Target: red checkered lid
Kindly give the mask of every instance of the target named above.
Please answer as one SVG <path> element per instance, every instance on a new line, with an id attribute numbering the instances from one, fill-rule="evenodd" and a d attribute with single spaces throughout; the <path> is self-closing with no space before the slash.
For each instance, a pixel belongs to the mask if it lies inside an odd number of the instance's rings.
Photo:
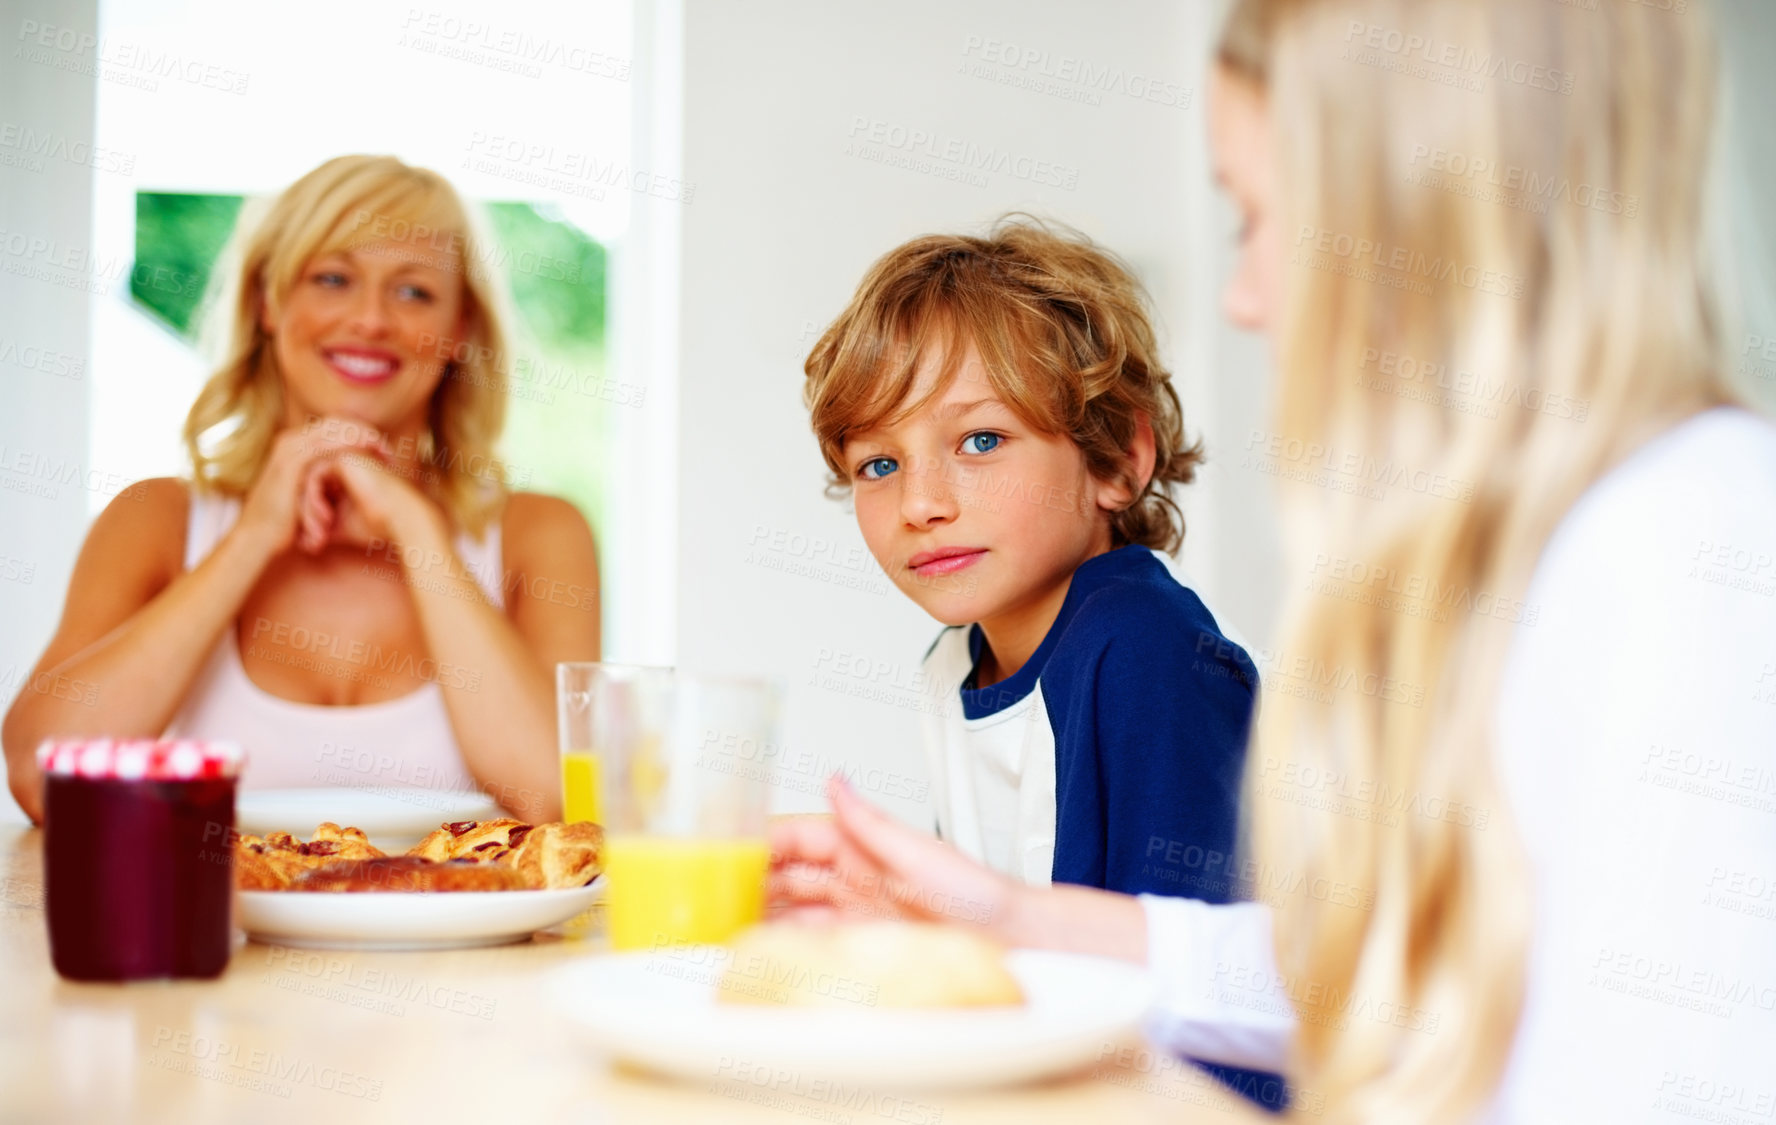
<path id="1" fill-rule="evenodd" d="M 179 780 L 237 777 L 245 754 L 237 743 L 186 739 L 120 739 L 96 738 L 45 740 L 36 751 L 38 765 L 44 774 L 127 780 Z"/>

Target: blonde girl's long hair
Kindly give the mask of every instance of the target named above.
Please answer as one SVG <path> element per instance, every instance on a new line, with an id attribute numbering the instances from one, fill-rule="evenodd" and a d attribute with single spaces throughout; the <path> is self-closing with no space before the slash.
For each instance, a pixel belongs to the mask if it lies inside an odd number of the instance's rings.
<path id="1" fill-rule="evenodd" d="M 277 311 L 311 258 L 366 240 L 382 238 L 459 251 L 464 291 L 464 328 L 459 338 L 430 342 L 447 365 L 428 408 L 428 428 L 419 451 L 424 484 L 458 526 L 479 537 L 504 498 L 504 482 L 493 452 L 504 423 L 509 365 L 507 299 L 488 252 L 491 244 L 482 226 L 444 177 L 387 156 L 349 155 L 331 159 L 303 176 L 265 207 L 244 207 L 235 234 L 217 267 L 218 281 L 204 319 L 221 361 L 189 410 L 182 434 L 197 488 L 225 495 L 243 496 L 255 481 L 286 418 L 282 375 L 261 320 L 262 307 Z"/>
<path id="2" fill-rule="evenodd" d="M 1261 668 L 1266 690 L 1250 767 L 1249 832 L 1260 896 L 1275 904 L 1278 963 L 1300 1019 L 1292 1076 L 1307 1105 L 1340 1122 L 1457 1121 L 1484 1105 L 1504 1069 L 1521 1007 L 1532 911 L 1526 861 L 1494 776 L 1493 722 L 1506 648 L 1516 628 L 1533 628 L 1539 608 L 1523 601 L 1534 566 L 1558 522 L 1588 487 L 1646 438 L 1697 410 L 1732 400 L 1703 253 L 1703 186 L 1717 95 L 1711 31 L 1700 3 L 1681 13 L 1609 0 L 1592 6 L 1535 0 L 1235 0 L 1217 54 L 1224 76 L 1256 85 L 1270 115 L 1285 266 L 1277 333 L 1276 450 L 1305 452 L 1282 497 L 1292 561 L 1329 579 L 1288 595 L 1281 647 Z"/>

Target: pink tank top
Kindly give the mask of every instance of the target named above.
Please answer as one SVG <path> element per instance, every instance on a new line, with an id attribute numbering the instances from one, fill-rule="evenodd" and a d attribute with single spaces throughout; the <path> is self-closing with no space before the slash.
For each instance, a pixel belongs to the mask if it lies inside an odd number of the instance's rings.
<path id="1" fill-rule="evenodd" d="M 331 706 L 292 701 L 270 694 L 251 681 L 241 664 L 236 626 L 230 622 L 167 730 L 166 735 L 236 741 L 247 751 L 240 784 L 243 789 L 388 786 L 460 791 L 476 788 L 457 745 L 439 686 L 434 682 L 392 700 L 353 706 Z M 239 500 L 192 490 L 184 564 L 188 571 L 202 561 L 239 516 Z M 479 542 L 459 532 L 455 546 L 463 564 L 496 605 L 503 605 L 500 525 L 496 520 Z"/>

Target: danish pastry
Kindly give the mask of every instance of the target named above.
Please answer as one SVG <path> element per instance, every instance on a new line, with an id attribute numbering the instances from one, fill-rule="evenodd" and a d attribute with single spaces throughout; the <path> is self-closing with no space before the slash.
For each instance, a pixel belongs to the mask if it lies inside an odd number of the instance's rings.
<path id="1" fill-rule="evenodd" d="M 497 861 L 516 844 L 509 838 L 516 831 L 521 839 L 532 827 L 511 817 L 483 821 L 461 821 L 442 825 L 406 853 L 438 862 L 453 859 L 467 859 L 479 862 Z"/>
<path id="2" fill-rule="evenodd" d="M 602 871 L 603 831 L 598 825 L 586 822 L 565 823 L 555 822 L 536 826 L 521 835 L 518 828 L 510 832 L 511 852 L 499 861 L 513 866 L 527 886 L 536 889 L 557 889 L 584 886 Z"/>
<path id="3" fill-rule="evenodd" d="M 530 889 L 555 889 L 584 886 L 602 871 L 603 830 L 595 824 L 554 822 L 535 826 L 507 817 L 488 821 L 464 821 L 441 825 L 406 854 L 435 861 L 460 860 L 498 864 L 516 869 Z"/>
<path id="4" fill-rule="evenodd" d="M 383 857 L 329 862 L 295 879 L 289 889 L 302 892 L 393 892 L 414 893 L 437 892 L 488 892 L 526 889 L 516 872 L 503 866 L 456 860 L 435 862 L 416 856 Z"/>
<path id="5" fill-rule="evenodd" d="M 235 842 L 236 882 L 242 889 L 261 890 L 284 889 L 301 875 L 334 860 L 364 860 L 383 857 L 384 853 L 370 844 L 366 835 L 355 827 L 343 828 L 332 822 L 322 822 L 316 829 L 311 841 L 304 843 L 287 832 L 273 832 L 262 838 L 250 835 L 237 836 Z"/>
<path id="6" fill-rule="evenodd" d="M 440 890 L 560 889 L 584 886 L 602 871 L 603 831 L 597 824 L 557 822 L 534 826 L 508 817 L 485 821 L 463 821 L 443 825 L 402 856 L 390 857 L 372 845 L 361 830 L 324 821 L 306 844 L 286 831 L 234 838 L 236 883 L 242 890 Z M 476 870 L 498 872 L 485 878 L 463 873 Z M 329 872 L 323 879 L 316 876 L 323 868 Z"/>
<path id="7" fill-rule="evenodd" d="M 281 890 L 288 886 L 290 881 L 307 870 L 300 855 L 282 851 L 268 846 L 265 840 L 256 836 L 243 836 L 236 842 L 234 858 L 236 883 L 243 890 Z"/>

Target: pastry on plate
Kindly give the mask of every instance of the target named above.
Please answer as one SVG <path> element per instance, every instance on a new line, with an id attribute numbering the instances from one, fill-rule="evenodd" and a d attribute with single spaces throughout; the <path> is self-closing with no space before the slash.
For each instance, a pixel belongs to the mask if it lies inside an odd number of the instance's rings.
<path id="1" fill-rule="evenodd" d="M 517 871 L 530 889 L 557 889 L 584 886 L 602 871 L 603 829 L 586 822 L 533 825 L 507 818 L 485 821 L 465 821 L 442 825 L 406 854 L 435 861 L 464 860 L 510 867 Z"/>
<path id="2" fill-rule="evenodd" d="M 602 870 L 603 831 L 597 824 L 557 822 L 534 826 L 508 817 L 491 820 L 457 822 L 441 826 L 402 857 L 386 857 L 359 829 L 326 822 L 318 826 L 312 839 L 306 843 L 287 832 L 270 832 L 265 837 L 237 836 L 235 843 L 236 884 L 243 890 L 428 890 L 563 889 L 587 886 Z M 406 862 L 362 868 L 339 868 L 323 880 L 295 885 L 323 867 L 342 862 L 365 862 L 399 858 Z M 499 872 L 481 881 L 460 872 L 479 868 Z M 383 877 L 412 885 L 378 888 L 373 881 Z M 431 874 L 413 874 L 427 864 L 451 869 Z"/>
<path id="3" fill-rule="evenodd" d="M 235 845 L 234 863 L 236 884 L 242 890 L 280 890 L 286 888 L 294 878 L 308 870 L 308 866 L 298 851 L 280 849 L 263 838 L 249 835 L 239 837 Z"/>
<path id="4" fill-rule="evenodd" d="M 385 856 L 371 859 L 331 861 L 296 878 L 288 889 L 299 892 L 396 892 L 400 893 L 509 891 L 526 889 L 524 883 L 512 869 L 498 865 L 459 861 L 436 862 L 413 856 Z"/>
<path id="5" fill-rule="evenodd" d="M 310 841 L 300 846 L 305 855 L 358 860 L 384 857 L 385 853 L 371 845 L 365 833 L 356 827 L 343 828 L 332 822 L 322 822 L 317 827 Z"/>
<path id="6" fill-rule="evenodd" d="M 498 818 L 484 821 L 462 821 L 441 825 L 405 854 L 439 862 L 454 859 L 466 859 L 482 863 L 497 860 L 513 847 L 510 836 L 516 829 L 521 839 L 531 826 L 513 818 Z"/>
<path id="7" fill-rule="evenodd" d="M 773 923 L 752 927 L 732 944 L 732 958 L 719 983 L 718 996 L 723 1003 L 807 1007 L 952 1008 L 1019 1005 L 1024 1001 L 1022 989 L 1004 964 L 1004 947 L 974 930 L 939 924 L 871 921 L 828 924 Z"/>
<path id="8" fill-rule="evenodd" d="M 536 826 L 523 835 L 500 861 L 513 867 L 528 886 L 534 889 L 555 889 L 579 887 L 590 883 L 602 870 L 603 831 L 598 825 L 586 822 L 565 823 L 555 822 Z"/>
<path id="9" fill-rule="evenodd" d="M 263 837 L 240 835 L 235 840 L 236 883 L 241 889 L 258 890 L 286 889 L 298 876 L 334 860 L 361 860 L 383 857 L 384 853 L 370 844 L 366 835 L 355 827 L 342 828 L 333 822 L 324 822 L 317 826 L 312 839 L 305 843 L 287 832 L 272 832 Z"/>

